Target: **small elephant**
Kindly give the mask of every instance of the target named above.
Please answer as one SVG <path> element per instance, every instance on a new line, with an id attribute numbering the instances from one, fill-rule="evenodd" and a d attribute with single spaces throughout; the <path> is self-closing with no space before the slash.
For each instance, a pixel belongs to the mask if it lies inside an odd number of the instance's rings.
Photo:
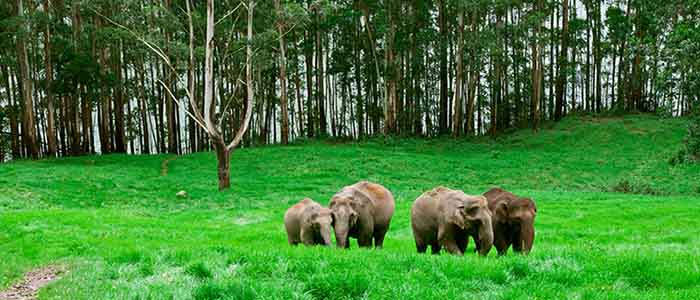
<path id="1" fill-rule="evenodd" d="M 390 223 L 395 207 L 394 198 L 391 192 L 381 185 L 365 181 L 361 181 L 355 184 L 345 187 L 333 196 L 330 202 L 329 207 L 332 213 L 333 225 L 335 231 L 336 243 L 339 248 L 349 248 L 349 237 L 357 238 L 359 247 L 372 247 L 373 241 L 375 248 L 382 248 L 385 235 L 389 229 Z"/>
<path id="2" fill-rule="evenodd" d="M 433 254 L 438 254 L 444 246 L 449 253 L 462 256 L 466 249 L 470 235 L 475 241 L 477 250 L 481 256 L 486 256 L 492 247 L 493 237 L 491 216 L 485 197 L 467 195 L 463 191 L 450 189 L 445 187 L 438 187 L 421 195 L 414 203 L 411 209 L 411 223 L 418 253 L 425 253 L 429 245 Z"/>
<path id="3" fill-rule="evenodd" d="M 483 194 L 488 200 L 490 210 L 492 213 L 494 237 L 494 245 L 496 248 L 499 256 L 506 254 L 511 245 L 516 253 L 528 254 L 532 248 L 535 235 L 534 223 L 537 212 L 536 204 L 532 199 L 519 197 L 507 191 L 500 188 L 494 188 Z"/>
<path id="4" fill-rule="evenodd" d="M 287 210 L 284 217 L 285 226 L 288 237 L 288 241 L 290 245 L 295 245 L 302 243 L 307 246 L 318 245 L 331 246 L 331 224 L 332 222 L 330 210 L 321 206 L 320 204 L 308 198 L 307 197 Z"/>

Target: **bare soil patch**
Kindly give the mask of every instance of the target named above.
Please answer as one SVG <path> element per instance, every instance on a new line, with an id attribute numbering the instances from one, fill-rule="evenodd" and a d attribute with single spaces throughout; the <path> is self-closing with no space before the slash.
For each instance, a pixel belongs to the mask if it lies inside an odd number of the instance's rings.
<path id="1" fill-rule="evenodd" d="M 31 271 L 25 274 L 23 280 L 13 285 L 6 290 L 0 292 L 0 300 L 32 300 L 37 299 L 38 290 L 51 282 L 60 278 L 61 275 L 66 272 L 59 266 L 49 266 Z"/>

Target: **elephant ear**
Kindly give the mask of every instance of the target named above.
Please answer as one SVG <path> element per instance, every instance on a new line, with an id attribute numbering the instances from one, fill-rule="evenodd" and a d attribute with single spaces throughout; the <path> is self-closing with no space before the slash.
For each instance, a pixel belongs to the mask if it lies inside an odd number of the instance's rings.
<path id="1" fill-rule="evenodd" d="M 464 208 L 464 204 L 458 204 L 455 209 L 450 218 L 449 217 L 450 222 L 458 226 L 459 228 L 464 229 L 466 228 L 465 215 Z"/>
<path id="2" fill-rule="evenodd" d="M 508 218 L 508 208 L 509 210 L 508 204 L 504 201 L 500 201 L 496 206 L 494 213 L 495 216 L 496 214 L 499 218 L 504 219 Z"/>
<path id="3" fill-rule="evenodd" d="M 351 206 L 357 210 L 360 209 L 365 209 L 370 205 L 371 201 L 368 195 L 362 191 L 358 189 L 354 189 L 352 193 L 352 199 Z"/>

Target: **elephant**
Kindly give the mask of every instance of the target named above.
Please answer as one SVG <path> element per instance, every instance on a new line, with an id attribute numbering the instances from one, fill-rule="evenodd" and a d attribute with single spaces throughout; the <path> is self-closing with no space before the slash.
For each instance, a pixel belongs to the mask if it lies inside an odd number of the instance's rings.
<path id="1" fill-rule="evenodd" d="M 470 196 L 459 190 L 454 190 L 440 186 L 430 191 L 423 193 L 414 203 L 411 209 L 411 224 L 418 253 L 425 253 L 429 245 L 433 254 L 438 254 L 443 247 L 450 253 L 459 256 L 463 255 L 467 247 L 470 236 L 474 239 L 478 253 L 485 257 L 489 252 L 493 243 L 493 234 L 491 214 L 488 208 L 486 199 L 482 196 Z"/>
<path id="2" fill-rule="evenodd" d="M 332 197 L 329 206 L 332 216 L 337 248 L 350 248 L 349 237 L 356 238 L 360 247 L 371 247 L 374 241 L 374 248 L 382 248 L 385 236 L 390 227 L 390 223 L 395 207 L 394 198 L 391 192 L 382 185 L 366 181 L 361 181 L 352 185 L 344 187 Z"/>
<path id="3" fill-rule="evenodd" d="M 318 245 L 331 246 L 331 213 L 329 209 L 321 206 L 320 204 L 308 198 L 305 198 L 288 209 L 284 216 L 284 222 L 288 237 L 289 244 L 294 246 L 300 243 L 309 246 Z"/>
<path id="4" fill-rule="evenodd" d="M 511 245 L 516 253 L 529 254 L 532 248 L 535 235 L 534 221 L 537 213 L 537 209 L 535 203 L 532 199 L 520 197 L 512 193 L 500 188 L 493 188 L 482 195 L 487 198 L 489 207 L 493 216 L 494 247 L 496 247 L 499 256 L 505 255 Z"/>

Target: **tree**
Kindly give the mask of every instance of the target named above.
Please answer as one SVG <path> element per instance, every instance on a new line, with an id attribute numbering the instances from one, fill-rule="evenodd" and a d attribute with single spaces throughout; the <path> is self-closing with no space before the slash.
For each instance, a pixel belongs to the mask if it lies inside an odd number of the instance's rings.
<path id="1" fill-rule="evenodd" d="M 542 98 L 542 82 L 543 78 L 542 55 L 541 55 L 543 47 L 540 35 L 541 32 L 542 22 L 539 17 L 535 23 L 535 27 L 534 34 L 531 45 L 532 51 L 532 94 L 531 103 L 532 109 L 531 113 L 532 117 L 532 125 L 533 131 L 537 132 L 539 130 L 540 116 L 540 102 Z M 534 8 L 535 12 L 543 10 L 543 0 L 536 0 L 536 5 Z"/>
<path id="2" fill-rule="evenodd" d="M 15 37 L 16 41 L 16 48 L 21 80 L 22 84 L 21 88 L 23 103 L 23 138 L 29 154 L 33 159 L 38 159 L 40 155 L 40 150 L 38 145 L 34 111 L 33 86 L 27 54 L 27 50 L 25 44 L 25 38 L 23 34 L 28 34 L 30 30 L 27 20 L 23 20 L 24 25 L 20 28 L 22 35 L 19 34 Z M 24 19 L 24 11 L 23 0 L 17 0 L 16 5 L 17 15 L 20 19 Z"/>
<path id="3" fill-rule="evenodd" d="M 438 54 L 440 67 L 439 71 L 440 77 L 439 116 L 439 133 L 444 134 L 448 132 L 448 83 L 447 50 L 448 36 L 446 6 L 445 0 L 438 0 L 438 23 L 440 35 L 439 40 Z"/>
<path id="4" fill-rule="evenodd" d="M 286 47 L 284 38 L 285 32 L 285 20 L 283 17 L 283 12 L 282 7 L 280 4 L 280 0 L 275 0 L 275 6 L 279 20 L 277 25 L 279 37 L 280 65 L 280 78 L 281 100 L 282 126 L 281 132 L 282 140 L 282 144 L 288 144 L 289 140 L 289 117 L 288 110 L 287 87 L 287 70 Z"/>
<path id="5" fill-rule="evenodd" d="M 566 74 L 568 73 L 567 68 L 568 60 L 567 62 L 569 34 L 569 23 L 568 19 L 569 15 L 569 0 L 562 0 L 562 21 L 561 44 L 557 66 L 558 70 L 558 75 L 556 83 L 556 93 L 555 116 L 555 120 L 559 121 L 563 116 L 565 88 L 567 78 Z"/>
<path id="6" fill-rule="evenodd" d="M 398 133 L 396 116 L 397 110 L 397 64 L 395 61 L 395 54 L 394 49 L 396 32 L 395 11 L 398 3 L 394 0 L 387 0 L 388 27 L 388 34 L 386 38 L 385 61 L 385 73 L 387 77 L 386 82 L 386 91 L 385 95 L 387 95 L 385 110 L 385 134 L 394 134 Z"/>
<path id="7" fill-rule="evenodd" d="M 463 109 L 462 105 L 463 93 L 463 72 L 464 74 L 463 65 L 464 41 L 464 28 L 465 24 L 464 17 L 464 12 L 461 7 L 458 13 L 458 48 L 456 54 L 456 58 L 457 66 L 455 83 L 454 110 L 453 130 L 453 136 L 458 137 L 462 134 L 462 125 L 463 123 L 462 118 Z"/>
<path id="8" fill-rule="evenodd" d="M 205 128 L 215 149 L 218 162 L 218 170 L 219 190 L 224 190 L 230 188 L 230 157 L 232 152 L 240 143 L 248 127 L 252 112 L 254 92 L 252 75 L 252 63 L 253 53 L 252 49 L 253 31 L 253 18 L 255 5 L 255 1 L 249 0 L 247 7 L 248 11 L 247 37 L 246 52 L 246 113 L 241 125 L 230 144 L 224 141 L 224 137 L 221 131 L 221 124 L 215 125 L 214 118 L 214 114 L 216 107 L 216 102 L 214 96 L 214 89 L 213 56 L 215 25 L 214 14 L 214 0 L 207 0 L 207 24 L 205 46 L 206 50 L 205 65 L 205 75 L 204 100 L 205 104 L 204 117 L 196 109 L 196 105 L 193 101 L 191 104 L 196 113 L 193 117 L 198 118 L 199 124 L 206 124 Z M 190 51 L 194 51 L 191 46 Z"/>
<path id="9" fill-rule="evenodd" d="M 618 113 L 636 110 L 673 116 L 688 115 L 697 104 L 698 78 L 697 45 L 700 8 L 695 1 L 672 0 L 661 2 L 630 0 L 596 1 L 584 0 L 586 20 L 577 18 L 577 1 L 356 0 L 340 1 L 314 0 L 259 1 L 254 27 L 254 88 L 258 93 L 248 127 L 239 142 L 251 147 L 261 143 L 288 143 L 303 135 L 308 137 L 343 136 L 358 138 L 381 133 L 419 136 L 496 134 L 523 127 L 539 128 L 540 121 L 562 119 L 570 108 L 596 113 L 619 108 Z M 58 156 L 127 151 L 138 154 L 163 153 L 185 153 L 227 148 L 213 145 L 211 137 L 232 142 L 245 119 L 249 94 L 243 87 L 246 80 L 246 19 L 240 1 L 219 1 L 213 59 L 214 92 L 209 101 L 204 101 L 206 46 L 193 43 L 206 38 L 206 2 L 186 10 L 185 0 L 139 1 L 65 1 L 57 0 L 25 1 L 20 17 L 16 0 L 0 3 L 0 48 L 1 94 L 6 115 L 12 159 L 32 156 L 29 145 L 34 144 L 38 156 Z M 106 22 L 102 14 L 130 28 L 154 50 L 145 50 L 124 28 Z M 210 135 L 203 113 L 210 110 L 211 121 L 218 130 Z M 194 107 L 200 108 L 201 118 L 196 118 Z M 179 30 L 189 26 L 190 35 Z M 182 111 L 189 117 L 180 121 Z M 35 134 L 33 144 L 27 135 Z"/>
<path id="10" fill-rule="evenodd" d="M 49 19 L 46 25 L 44 35 L 44 51 L 46 79 L 45 78 L 46 88 L 46 103 L 48 112 L 47 117 L 47 128 L 48 152 L 49 156 L 55 156 L 57 152 L 57 142 L 55 128 L 55 114 L 53 94 L 51 85 L 53 80 L 53 68 L 51 58 L 51 32 L 50 28 L 51 4 L 50 0 L 43 0 L 43 9 Z"/>

